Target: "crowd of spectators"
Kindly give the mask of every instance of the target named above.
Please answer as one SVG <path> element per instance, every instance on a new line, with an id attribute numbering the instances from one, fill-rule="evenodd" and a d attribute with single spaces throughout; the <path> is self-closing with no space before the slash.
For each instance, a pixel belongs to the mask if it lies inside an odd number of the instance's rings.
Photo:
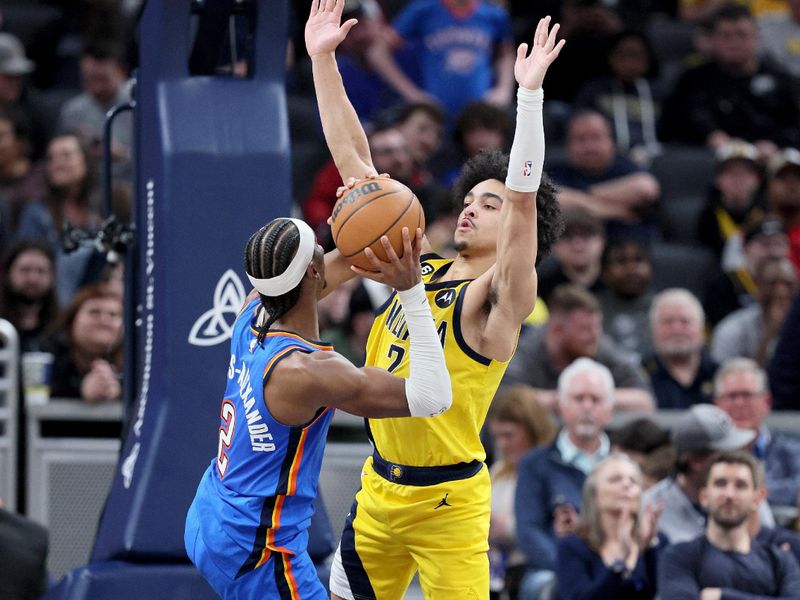
<path id="1" fill-rule="evenodd" d="M 514 102 L 507 89 L 509 46 L 527 40 L 536 18 L 552 13 L 568 42 L 546 86 L 546 170 L 559 189 L 566 230 L 539 269 L 538 309 L 525 326 L 488 419 L 485 437 L 495 488 L 490 545 L 493 594 L 498 598 L 545 599 L 737 597 L 737 592 L 786 597 L 800 540 L 790 531 L 797 517 L 800 432 L 777 431 L 766 425 L 771 409 L 798 410 L 800 313 L 798 278 L 800 269 L 800 0 L 733 0 L 516 2 L 512 0 L 346 0 L 346 14 L 365 24 L 358 47 L 344 48 L 343 80 L 368 131 L 376 163 L 394 155 L 392 174 L 418 186 L 401 165 L 411 163 L 428 187 L 415 189 L 424 204 L 432 246 L 445 257 L 453 251 L 448 235 L 454 215 L 449 187 L 463 160 L 483 149 L 507 149 Z M 426 104 L 441 112 L 424 153 L 415 152 L 422 134 L 403 130 L 403 115 Z M 316 181 L 313 190 L 294 190 L 305 217 L 323 221 L 307 208 L 318 197 Z M 562 428 L 547 436 L 523 423 L 534 417 Z M 298 75 L 288 91 L 299 98 L 309 90 Z M 742 553 L 740 573 L 730 565 L 729 551 Z M 313 173 L 319 164 L 300 160 L 294 168 Z M 389 154 L 384 132 L 398 133 Z M 678 411 L 669 421 L 653 411 Z M 342 184 L 333 174 L 327 188 Z"/>
<path id="2" fill-rule="evenodd" d="M 107 217 L 100 188 L 104 127 L 107 110 L 130 99 L 129 69 L 133 50 L 136 3 L 108 1 L 98 2 L 4 2 L 0 10 L 0 251 L 3 255 L 0 292 L 0 316 L 13 324 L 20 334 L 20 352 L 49 352 L 55 356 L 50 392 L 56 397 L 81 398 L 87 402 L 118 401 L 121 393 L 122 295 L 118 284 L 122 266 L 108 263 L 107 257 L 88 242 L 72 249 L 64 243 L 65 231 L 74 230 L 91 240 Z M 131 114 L 123 114 L 114 125 L 111 158 L 115 204 L 122 220 L 131 219 L 127 204 L 130 197 L 133 124 Z"/>
<path id="3" fill-rule="evenodd" d="M 452 254 L 452 183 L 464 160 L 485 149 L 508 150 L 514 115 L 513 64 L 515 43 L 528 42 L 538 18 L 552 13 L 568 43 L 548 79 L 545 104 L 546 170 L 559 189 L 566 229 L 539 270 L 539 296 L 487 421 L 486 442 L 495 490 L 490 538 L 493 594 L 501 598 L 546 599 L 725 597 L 732 590 L 769 596 L 797 594 L 797 539 L 789 530 L 797 517 L 800 433 L 774 430 L 766 422 L 771 410 L 800 410 L 800 293 L 800 0 L 345 0 L 345 17 L 360 20 L 338 52 L 343 82 L 366 129 L 375 166 L 411 186 L 425 207 L 428 237 L 437 253 Z M 122 303 L 117 266 L 88 246 L 66 253 L 61 239 L 65 227 L 93 231 L 106 219 L 99 187 L 104 113 L 130 99 L 135 15 L 141 3 L 129 0 L 20 2 L 0 6 L 0 315 L 20 331 L 22 350 L 54 352 L 53 393 L 97 402 L 118 400 L 121 392 Z M 293 0 L 287 68 L 295 211 L 309 222 L 329 249 L 332 244 L 326 222 L 341 182 L 322 140 L 302 37 L 307 1 Z M 387 296 L 381 286 L 355 280 L 321 302 L 322 335 L 355 363 L 362 361 L 372 312 Z M 129 115 L 122 115 L 112 141 L 112 175 L 123 199 L 130 182 L 134 130 Z M 647 416 L 668 409 L 680 411 L 668 427 Z M 731 551 L 742 557 L 734 569 Z"/>

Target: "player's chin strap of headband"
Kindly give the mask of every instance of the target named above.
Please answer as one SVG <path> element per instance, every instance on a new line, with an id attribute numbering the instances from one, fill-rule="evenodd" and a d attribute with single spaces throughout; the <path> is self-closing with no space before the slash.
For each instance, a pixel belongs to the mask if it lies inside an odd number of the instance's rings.
<path id="1" fill-rule="evenodd" d="M 302 279 L 312 259 L 316 245 L 316 237 L 310 226 L 303 221 L 298 219 L 291 218 L 287 220 L 291 220 L 299 230 L 299 247 L 289 265 L 284 272 L 274 277 L 261 279 L 253 277 L 247 272 L 247 277 L 258 292 L 266 296 L 275 297 L 283 295 L 296 287 Z"/>

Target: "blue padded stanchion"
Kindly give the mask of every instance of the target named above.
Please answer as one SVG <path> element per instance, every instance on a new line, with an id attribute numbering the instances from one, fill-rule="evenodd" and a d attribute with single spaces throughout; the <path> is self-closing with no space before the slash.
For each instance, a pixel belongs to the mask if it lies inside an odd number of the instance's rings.
<path id="1" fill-rule="evenodd" d="M 137 135 L 136 248 L 129 258 L 135 285 L 135 324 L 132 332 L 134 349 L 125 378 L 133 384 L 129 427 L 92 556 L 92 561 L 126 560 L 135 562 L 184 560 L 183 531 L 185 516 L 200 477 L 217 449 L 217 420 L 224 387 L 231 326 L 248 290 L 242 264 L 243 247 L 251 232 L 275 217 L 289 214 L 291 198 L 290 153 L 284 79 L 288 9 L 284 0 L 260 0 L 256 3 L 253 70 L 247 78 L 189 75 L 191 17 L 189 0 L 147 0 L 140 23 L 140 55 L 135 117 Z"/>

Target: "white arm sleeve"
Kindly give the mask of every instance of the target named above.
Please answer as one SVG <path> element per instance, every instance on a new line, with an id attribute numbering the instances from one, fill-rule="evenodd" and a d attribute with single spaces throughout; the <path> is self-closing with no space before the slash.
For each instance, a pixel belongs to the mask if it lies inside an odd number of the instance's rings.
<path id="1" fill-rule="evenodd" d="M 532 90 L 519 86 L 517 97 L 517 116 L 515 134 L 510 153 L 506 185 L 508 189 L 520 192 L 534 192 L 538 190 L 541 180 L 544 158 L 545 145 L 543 125 L 543 88 Z"/>
<path id="2" fill-rule="evenodd" d="M 409 289 L 397 292 L 404 311 L 409 334 L 410 348 L 410 373 L 405 386 L 407 400 L 411 416 L 420 417 L 431 417 L 442 413 L 452 405 L 452 394 L 450 376 L 445 363 L 443 349 L 436 331 L 430 307 L 425 294 L 424 284 L 420 283 Z"/>

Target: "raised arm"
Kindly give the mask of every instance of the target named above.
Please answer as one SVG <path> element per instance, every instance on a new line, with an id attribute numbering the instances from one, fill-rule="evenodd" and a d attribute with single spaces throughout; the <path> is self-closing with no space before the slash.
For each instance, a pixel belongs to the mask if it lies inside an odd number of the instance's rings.
<path id="1" fill-rule="evenodd" d="M 305 39 L 307 50 L 312 62 L 313 78 L 324 135 L 329 149 L 339 172 L 345 182 L 352 177 L 357 179 L 377 174 L 372 163 L 367 138 L 353 106 L 347 97 L 335 58 L 335 50 L 358 20 L 352 19 L 340 25 L 345 0 L 312 0 L 310 14 L 305 29 Z"/>
<path id="2" fill-rule="evenodd" d="M 485 306 L 488 299 L 491 307 L 482 332 L 480 345 L 485 355 L 498 360 L 507 360 L 513 353 L 517 329 L 532 310 L 536 299 L 537 283 L 535 267 L 537 252 L 537 216 L 536 199 L 541 179 L 544 157 L 544 137 L 542 115 L 543 98 L 542 85 L 547 69 L 558 56 L 565 41 L 556 42 L 558 23 L 549 32 L 550 16 L 540 20 L 535 33 L 533 47 L 529 56 L 527 44 L 520 44 L 513 72 L 518 83 L 517 122 L 509 163 L 505 194 L 501 208 L 495 267 L 476 280 L 470 303 L 473 310 Z"/>

